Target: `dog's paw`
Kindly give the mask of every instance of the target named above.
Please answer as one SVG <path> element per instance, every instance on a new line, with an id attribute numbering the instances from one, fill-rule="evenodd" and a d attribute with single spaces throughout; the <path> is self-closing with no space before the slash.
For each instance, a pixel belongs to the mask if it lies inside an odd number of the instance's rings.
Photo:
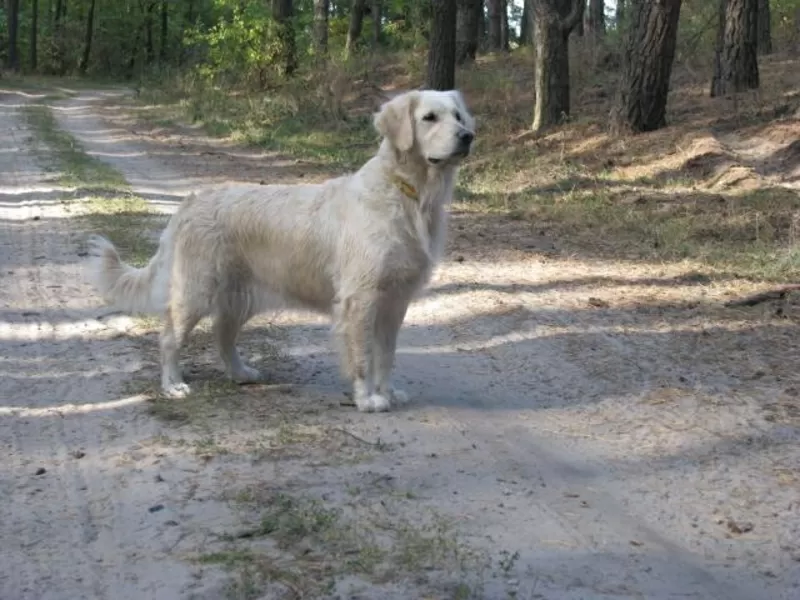
<path id="1" fill-rule="evenodd" d="M 386 396 L 379 394 L 373 394 L 371 395 L 357 400 L 356 402 L 359 411 L 364 412 L 385 412 L 389 410 L 391 405 L 390 401 Z"/>
<path id="2" fill-rule="evenodd" d="M 241 368 L 231 373 L 231 379 L 235 382 L 241 384 L 256 383 L 262 381 L 263 377 L 261 373 L 258 369 L 245 365 L 244 364 Z"/>
<path id="3" fill-rule="evenodd" d="M 169 385 L 162 388 L 163 394 L 170 398 L 179 399 L 184 398 L 189 395 L 190 391 L 191 391 L 189 385 L 183 382 L 179 382 L 177 383 L 173 383 Z"/>

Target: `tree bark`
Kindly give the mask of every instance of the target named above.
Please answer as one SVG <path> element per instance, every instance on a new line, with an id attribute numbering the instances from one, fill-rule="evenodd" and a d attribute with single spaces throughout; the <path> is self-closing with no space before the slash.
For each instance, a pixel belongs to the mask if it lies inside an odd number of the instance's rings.
<path id="1" fill-rule="evenodd" d="M 151 0 L 147 0 L 145 26 L 145 61 L 147 65 L 153 64 L 154 56 L 154 48 L 152 31 L 153 25 L 153 14 L 155 6 L 155 2 Z"/>
<path id="2" fill-rule="evenodd" d="M 330 0 L 314 0 L 314 11 L 313 34 L 313 38 L 315 53 L 319 56 L 326 56 L 328 52 L 329 17 L 330 7 Z"/>
<path id="3" fill-rule="evenodd" d="M 520 27 L 520 45 L 532 45 L 533 41 L 534 21 L 534 13 L 532 5 L 532 0 L 524 0 L 523 8 Z"/>
<path id="4" fill-rule="evenodd" d="M 83 53 L 79 65 L 79 71 L 81 75 L 85 75 L 87 71 L 90 57 L 93 36 L 94 18 L 96 0 L 91 0 L 87 18 Z"/>
<path id="5" fill-rule="evenodd" d="M 480 23 L 483 17 L 483 0 L 457 0 L 456 31 L 456 63 L 459 65 L 475 60 L 479 44 L 479 37 Z"/>
<path id="6" fill-rule="evenodd" d="M 656 130 L 666 125 L 666 109 L 670 77 L 675 54 L 681 0 L 661 0 L 656 2 L 634 2 L 632 9 L 631 29 L 626 41 L 622 70 L 622 77 L 612 118 L 612 126 L 618 131 L 641 132 Z"/>
<path id="7" fill-rule="evenodd" d="M 590 34 L 596 38 L 603 36 L 606 32 L 605 21 L 605 7 L 604 0 L 589 0 L 589 10 L 586 22 L 587 28 Z"/>
<path id="8" fill-rule="evenodd" d="M 500 0 L 501 10 L 501 17 L 500 21 L 501 25 L 501 49 L 504 51 L 510 51 L 510 39 L 508 13 L 508 4 L 507 0 Z"/>
<path id="9" fill-rule="evenodd" d="M 127 76 L 129 80 L 134 77 L 137 58 L 140 53 L 140 49 L 139 45 L 141 41 L 141 33 L 142 29 L 137 27 L 131 54 L 128 62 L 127 69 Z"/>
<path id="10" fill-rule="evenodd" d="M 353 53 L 361 35 L 366 4 L 366 0 L 353 0 L 351 10 L 348 31 L 345 48 L 345 56 L 348 57 Z"/>
<path id="11" fill-rule="evenodd" d="M 372 42 L 374 47 L 380 46 L 382 42 L 382 28 L 383 6 L 382 0 L 373 0 L 371 9 L 372 15 Z"/>
<path id="12" fill-rule="evenodd" d="M 488 49 L 491 51 L 497 51 L 502 49 L 502 0 L 488 0 Z"/>
<path id="13" fill-rule="evenodd" d="M 759 88 L 759 74 L 757 60 L 758 34 L 758 0 L 720 0 L 719 25 L 710 95 L 715 97 Z"/>
<path id="14" fill-rule="evenodd" d="M 8 39 L 7 66 L 8 69 L 15 72 L 19 70 L 20 66 L 19 61 L 18 45 L 19 23 L 19 0 L 7 0 L 7 17 Z"/>
<path id="15" fill-rule="evenodd" d="M 478 34 L 479 50 L 485 50 L 488 45 L 488 20 L 486 16 L 485 5 L 484 0 L 481 0 L 478 25 Z"/>
<path id="16" fill-rule="evenodd" d="M 794 10 L 794 30 L 792 36 L 792 43 L 791 54 L 796 57 L 800 52 L 800 7 Z"/>
<path id="17" fill-rule="evenodd" d="M 277 34 L 280 47 L 280 70 L 282 75 L 286 77 L 291 77 L 295 72 L 297 68 L 297 54 L 294 25 L 293 22 L 293 5 L 292 0 L 272 0 L 272 14 L 277 26 Z"/>
<path id="18" fill-rule="evenodd" d="M 30 69 L 35 72 L 37 70 L 38 56 L 38 27 L 39 9 L 38 0 L 32 0 L 31 27 L 29 57 Z"/>
<path id="19" fill-rule="evenodd" d="M 536 30 L 535 37 L 536 59 L 535 89 L 536 97 L 534 109 L 533 130 L 539 132 L 564 120 L 570 115 L 570 82 L 568 45 L 569 35 L 582 19 L 585 7 L 583 0 L 534 0 Z"/>
<path id="20" fill-rule="evenodd" d="M 758 52 L 763 55 L 772 54 L 773 48 L 771 30 L 771 13 L 769 0 L 758 0 L 757 16 L 758 22 Z"/>
<path id="21" fill-rule="evenodd" d="M 168 33 L 168 7 L 167 0 L 161 0 L 160 27 L 159 61 L 162 63 L 166 63 L 167 57 Z"/>
<path id="22" fill-rule="evenodd" d="M 433 11 L 428 60 L 427 88 L 437 90 L 450 90 L 455 88 L 456 23 L 457 11 L 456 0 L 435 0 L 432 4 Z"/>

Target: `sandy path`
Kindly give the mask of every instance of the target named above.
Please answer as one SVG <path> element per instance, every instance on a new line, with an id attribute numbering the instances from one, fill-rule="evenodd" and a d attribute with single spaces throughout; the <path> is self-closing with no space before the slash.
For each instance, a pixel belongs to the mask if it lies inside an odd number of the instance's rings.
<path id="1" fill-rule="evenodd" d="M 127 382 L 143 366 L 138 350 L 118 333 L 129 325 L 129 319 L 103 316 L 110 311 L 99 307 L 82 279 L 78 257 L 80 234 L 72 229 L 63 208 L 52 198 L 59 193 L 49 186 L 30 151 L 29 135 L 19 114 L 18 99 L 0 97 L 0 139 L 12 141 L 0 156 L 0 261 L 3 283 L 0 290 L 1 323 L 0 433 L 5 455 L 0 476 L 0 539 L 4 540 L 0 565 L 0 598 L 20 600 L 99 598 L 179 598 L 193 583 L 190 567 L 166 556 L 181 534 L 163 523 L 170 517 L 148 512 L 168 495 L 168 484 L 158 482 L 147 469 L 154 461 L 162 463 L 166 472 L 182 468 L 165 457 L 154 458 L 153 453 L 136 453 L 137 445 L 158 433 L 158 423 L 143 418 L 136 405 L 143 399 L 125 391 Z"/>
<path id="2" fill-rule="evenodd" d="M 307 490 L 335 505 L 349 506 L 345 489 L 384 477 L 393 492 L 414 489 L 414 499 L 394 507 L 411 520 L 429 506 L 455 519 L 471 544 L 496 558 L 504 551 L 521 553 L 513 566 L 488 582 L 481 597 L 506 599 L 510 585 L 523 599 L 644 598 L 788 599 L 797 597 L 800 575 L 799 429 L 781 403 L 797 385 L 797 327 L 791 321 L 722 312 L 708 305 L 726 293 L 725 285 L 673 278 L 681 270 L 555 258 L 482 242 L 469 215 L 455 214 L 451 254 L 465 259 L 444 265 L 428 296 L 413 307 L 401 337 L 397 379 L 417 399 L 406 411 L 366 416 L 336 405 L 341 388 L 323 322 L 298 315 L 282 316 L 276 324 L 286 356 L 284 363 L 263 365 L 294 387 L 297 405 L 322 407 L 315 418 L 392 446 L 365 463 L 321 464 L 313 450 L 290 461 L 257 460 L 236 451 L 208 460 L 162 439 L 177 433 L 145 413 L 136 396 L 125 395 L 126 382 L 155 375 L 138 342 L 121 335 L 126 319 L 99 319 L 104 310 L 77 277 L 76 234 L 58 212 L 3 193 L 2 275 L 15 283 L 3 286 L 3 374 L 0 437 L 10 448 L 0 487 L 0 535 L 14 542 L 0 553 L 0 598 L 222 598 L 219 570 L 190 567 L 184 558 L 214 545 L 214 536 L 240 519 L 219 491 L 244 482 Z M 58 118 L 94 155 L 115 165 L 135 187 L 155 198 L 178 197 L 193 185 L 206 182 L 194 163 L 184 172 L 180 156 L 151 153 L 155 147 L 99 120 L 84 96 L 64 104 Z M 0 156 L 1 188 L 17 190 L 42 175 L 22 150 Z M 422 598 L 424 584 L 408 579 L 395 588 L 336 589 L 345 598 Z M 7 101 L 0 118 L 0 137 L 10 130 L 18 141 L 26 135 Z M 213 432 L 215 443 L 238 449 L 243 427 Z M 241 343 L 251 355 L 264 331 L 255 326 Z M 504 236 L 529 235 L 510 222 L 500 230 Z"/>

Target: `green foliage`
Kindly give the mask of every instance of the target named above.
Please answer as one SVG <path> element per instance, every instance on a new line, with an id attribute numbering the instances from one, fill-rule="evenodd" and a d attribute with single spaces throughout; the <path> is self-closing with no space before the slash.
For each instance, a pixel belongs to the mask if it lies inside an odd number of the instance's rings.
<path id="1" fill-rule="evenodd" d="M 275 61 L 278 51 L 273 30 L 275 24 L 267 11 L 264 3 L 248 3 L 229 7 L 229 3 L 224 0 L 216 0 L 214 4 L 220 12 L 219 18 L 209 27 L 197 26 L 189 30 L 184 37 L 184 44 L 190 47 L 205 47 L 205 60 L 196 67 L 198 74 L 209 82 L 224 80 L 231 83 L 242 83 L 251 86 L 255 81 L 264 85 L 266 72 Z"/>

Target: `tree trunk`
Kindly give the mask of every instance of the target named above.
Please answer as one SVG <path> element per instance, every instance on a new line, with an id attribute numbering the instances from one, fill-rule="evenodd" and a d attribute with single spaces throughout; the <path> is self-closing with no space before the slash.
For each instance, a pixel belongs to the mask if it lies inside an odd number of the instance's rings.
<path id="1" fill-rule="evenodd" d="M 19 23 L 19 0 L 7 0 L 7 17 L 8 39 L 7 68 L 12 71 L 18 71 L 20 66 L 19 62 L 18 45 Z"/>
<path id="2" fill-rule="evenodd" d="M 38 36 L 38 25 L 39 9 L 38 0 L 32 0 L 31 27 L 29 55 L 30 71 L 37 71 L 38 54 L 37 52 Z"/>
<path id="3" fill-rule="evenodd" d="M 485 8 L 485 4 L 484 0 L 480 0 L 480 5 L 478 25 L 478 40 L 479 50 L 485 50 L 488 44 L 487 39 L 488 26 Z"/>
<path id="4" fill-rule="evenodd" d="M 373 0 L 371 12 L 372 12 L 372 40 L 373 46 L 377 48 L 382 42 L 382 28 L 383 6 L 382 0 Z"/>
<path id="5" fill-rule="evenodd" d="M 520 45 L 532 45 L 533 41 L 534 21 L 533 17 L 534 13 L 532 6 L 532 0 L 524 0 L 523 8 L 520 27 Z"/>
<path id="6" fill-rule="evenodd" d="M 145 61 L 147 65 L 151 65 L 154 59 L 153 28 L 153 15 L 155 4 L 152 0 L 146 0 L 148 1 L 146 9 L 145 28 Z"/>
<path id="7" fill-rule="evenodd" d="M 295 34 L 293 20 L 293 5 L 292 0 L 272 0 L 272 13 L 277 26 L 277 35 L 280 47 L 280 70 L 282 75 L 286 77 L 291 77 L 297 69 L 297 55 Z"/>
<path id="8" fill-rule="evenodd" d="M 657 2 L 634 2 L 632 9 L 631 30 L 626 42 L 622 70 L 622 77 L 612 118 L 612 126 L 618 131 L 642 132 L 656 130 L 666 125 L 666 109 L 670 77 L 675 53 L 681 0 L 661 0 Z"/>
<path id="9" fill-rule="evenodd" d="M 345 56 L 348 57 L 353 53 L 361 35 L 363 24 L 366 0 L 353 0 L 351 10 L 348 30 L 345 48 Z"/>
<path id="10" fill-rule="evenodd" d="M 569 35 L 582 19 L 585 7 L 583 0 L 534 0 L 536 30 L 535 37 L 536 59 L 535 89 L 536 95 L 534 110 L 533 130 L 538 132 L 563 121 L 570 115 L 570 82 L 568 45 Z"/>
<path id="11" fill-rule="evenodd" d="M 159 61 L 163 64 L 165 64 L 167 59 L 168 33 L 168 7 L 167 0 L 161 0 L 160 27 Z"/>
<path id="12" fill-rule="evenodd" d="M 588 31 L 593 37 L 598 38 L 604 35 L 606 31 L 605 24 L 605 9 L 604 0 L 589 0 L 589 10 L 586 22 Z"/>
<path id="13" fill-rule="evenodd" d="M 758 53 L 764 55 L 771 54 L 773 50 L 771 30 L 771 13 L 769 0 L 758 0 L 757 16 L 758 24 Z"/>
<path id="14" fill-rule="evenodd" d="M 502 10 L 503 0 L 488 0 L 488 49 L 492 51 L 502 50 Z"/>
<path id="15" fill-rule="evenodd" d="M 457 12 L 456 21 L 457 25 L 456 38 L 456 63 L 459 65 L 475 60 L 479 44 L 479 32 L 483 9 L 483 0 L 457 0 Z"/>
<path id="16" fill-rule="evenodd" d="M 759 76 L 757 60 L 758 36 L 758 0 L 720 0 L 720 16 L 710 96 L 714 97 L 759 88 Z"/>
<path id="17" fill-rule="evenodd" d="M 501 8 L 501 49 L 504 51 L 510 51 L 509 19 L 508 21 L 508 4 L 507 0 L 500 0 Z"/>
<path id="18" fill-rule="evenodd" d="M 626 7 L 628 0 L 617 0 L 616 4 L 615 15 L 615 27 L 618 32 L 624 27 L 626 14 Z"/>
<path id="19" fill-rule="evenodd" d="M 800 54 L 800 7 L 794 10 L 794 30 L 792 36 L 792 43 L 791 54 L 794 56 Z"/>
<path id="20" fill-rule="evenodd" d="M 87 18 L 83 53 L 79 65 L 79 71 L 81 75 L 85 75 L 87 71 L 90 57 L 92 41 L 93 37 L 94 19 L 96 0 L 91 0 Z"/>
<path id="21" fill-rule="evenodd" d="M 328 38 L 329 20 L 330 4 L 329 0 L 314 0 L 314 14 L 313 37 L 315 53 L 319 56 L 326 56 L 328 53 Z"/>
<path id="22" fill-rule="evenodd" d="M 432 3 L 433 12 L 428 60 L 427 88 L 437 90 L 450 90 L 455 88 L 456 23 L 457 11 L 456 0 L 437 0 Z"/>
<path id="23" fill-rule="evenodd" d="M 140 52 L 141 32 L 142 30 L 140 26 L 136 31 L 130 57 L 127 66 L 127 75 L 128 79 L 132 79 L 135 73 L 136 62 Z"/>
<path id="24" fill-rule="evenodd" d="M 187 3 L 186 11 L 183 17 L 184 23 L 190 26 L 194 24 L 195 18 L 195 0 L 188 0 Z M 177 55 L 178 65 L 183 66 L 190 55 L 190 50 L 189 46 L 182 43 L 178 43 L 179 49 Z"/>

